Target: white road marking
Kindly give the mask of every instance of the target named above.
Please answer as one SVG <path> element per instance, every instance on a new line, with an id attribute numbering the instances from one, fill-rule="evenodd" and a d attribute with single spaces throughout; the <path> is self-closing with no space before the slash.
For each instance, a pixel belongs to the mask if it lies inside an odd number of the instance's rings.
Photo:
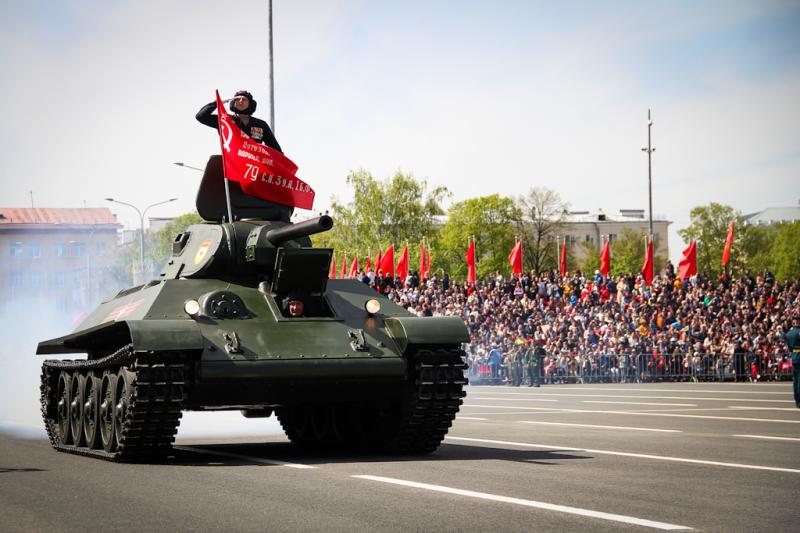
<path id="1" fill-rule="evenodd" d="M 696 404 L 665 403 L 657 403 L 635 402 L 613 401 L 589 400 L 583 400 L 582 403 L 605 404 L 616 404 L 635 405 L 658 406 L 665 406 L 688 407 L 697 407 Z"/>
<path id="2" fill-rule="evenodd" d="M 751 410 L 762 410 L 785 411 L 789 411 L 796 412 L 798 409 L 795 407 L 789 408 L 771 407 L 749 406 L 729 406 L 728 409 Z"/>
<path id="3" fill-rule="evenodd" d="M 794 404 L 794 400 L 782 400 L 727 398 L 694 397 L 672 396 L 638 395 L 620 395 L 598 394 L 570 394 L 538 392 L 530 394 L 524 393 L 502 392 L 496 392 L 491 394 L 510 396 L 518 396 L 518 398 L 508 398 L 485 396 L 478 397 L 470 395 L 471 398 L 483 400 L 512 401 L 526 401 L 533 400 L 532 395 L 554 396 L 574 398 L 592 397 L 611 398 L 650 399 L 687 400 L 747 402 L 788 403 Z"/>
<path id="4" fill-rule="evenodd" d="M 457 416 L 457 420 L 467 420 L 482 421 L 486 421 L 489 419 L 477 417 L 460 416 Z"/>
<path id="5" fill-rule="evenodd" d="M 566 447 L 540 444 L 506 441 L 450 436 L 446 436 L 445 440 L 453 440 L 491 444 L 507 445 L 521 447 L 541 448 L 564 451 L 579 452 L 657 460 L 664 461 L 677 462 L 745 469 L 762 470 L 800 474 L 800 469 L 795 469 L 736 463 L 721 462 L 677 457 L 614 451 L 610 450 L 602 450 L 583 448 Z"/>
<path id="6" fill-rule="evenodd" d="M 696 389 L 671 389 L 649 388 L 609 387 L 604 385 L 596 386 L 581 384 L 582 385 L 559 386 L 545 385 L 546 390 L 567 390 L 574 391 L 578 390 L 595 391 L 625 391 L 648 392 L 652 393 L 656 391 L 661 392 L 696 393 L 701 392 L 704 394 L 753 394 L 776 395 L 787 395 L 791 396 L 792 392 L 791 386 L 787 386 L 785 392 L 765 391 L 727 390 L 705 390 L 699 391 Z M 467 388 L 478 391 L 496 389 L 496 386 L 477 386 L 472 385 Z M 492 394 L 528 394 L 525 392 L 492 392 Z M 771 389 L 775 385 L 769 385 Z M 530 394 L 538 394 L 538 391 Z M 747 385 L 752 387 L 752 384 Z"/>
<path id="7" fill-rule="evenodd" d="M 671 412 L 639 411 L 597 410 L 568 409 L 536 407 L 504 406 L 479 405 L 464 405 L 467 407 L 474 407 L 515 410 L 530 411 L 535 411 L 542 414 L 555 413 L 586 413 L 609 414 L 672 417 L 722 420 L 763 422 L 797 424 L 800 424 L 800 420 L 764 419 L 759 418 L 737 417 L 726 417 L 702 415 L 678 414 Z M 700 409 L 691 409 L 688 411 L 698 411 L 721 410 L 731 412 L 728 408 L 718 409 Z M 677 411 L 675 410 L 665 410 L 668 411 Z"/>
<path id="8" fill-rule="evenodd" d="M 737 437 L 757 439 L 773 440 L 784 441 L 795 441 L 800 442 L 800 438 L 786 437 L 770 436 L 758 435 L 754 435 L 738 434 L 732 436 Z"/>
<path id="9" fill-rule="evenodd" d="M 555 422 L 533 421 L 520 421 L 520 423 L 528 424 L 562 426 L 595 428 L 606 429 L 613 429 L 637 431 L 663 432 L 670 433 L 682 433 L 682 430 L 661 429 L 621 426 L 599 425 Z"/>
<path id="10" fill-rule="evenodd" d="M 266 459 L 243 455 L 220 451 L 203 449 L 190 446 L 174 446 L 175 449 L 215 456 L 226 457 L 232 458 L 255 463 L 289 467 L 299 469 L 314 469 L 319 468 L 315 466 L 295 463 L 291 463 L 277 460 Z"/>
<path id="11" fill-rule="evenodd" d="M 509 401 L 528 401 L 551 402 L 557 402 L 560 400 L 553 399 L 531 398 L 518 399 L 500 398 L 484 397 L 472 396 L 473 399 L 482 400 L 486 400 Z"/>
<path id="12" fill-rule="evenodd" d="M 559 512 L 629 524 L 664 530 L 692 530 L 690 527 L 660 522 L 628 516 L 609 513 L 518 498 L 473 491 L 443 486 L 378 476 L 364 475 L 353 475 L 354 478 L 380 482 L 443 493 L 504 503 Z"/>

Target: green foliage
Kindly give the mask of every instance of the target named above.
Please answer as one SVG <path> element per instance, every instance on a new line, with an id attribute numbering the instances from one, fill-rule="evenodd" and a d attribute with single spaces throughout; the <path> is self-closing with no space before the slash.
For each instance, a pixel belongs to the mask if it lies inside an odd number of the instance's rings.
<path id="1" fill-rule="evenodd" d="M 434 239 L 436 232 L 435 217 L 444 214 L 441 204 L 450 194 L 445 187 L 437 187 L 428 193 L 426 180 L 420 180 L 399 171 L 387 180 L 378 180 L 365 170 L 361 169 L 348 174 L 347 184 L 353 188 L 353 200 L 346 204 L 334 199 L 331 210 L 335 223 L 333 230 L 313 237 L 314 246 L 334 248 L 338 253 L 346 253 L 350 262 L 354 253 L 358 253 L 360 259 L 370 253 L 374 257 L 379 246 L 383 250 L 395 244 L 395 260 L 398 260 L 403 246 L 408 242 L 411 269 L 415 271 L 419 253 L 419 244 L 424 239 Z"/>
<path id="2" fill-rule="evenodd" d="M 186 230 L 190 225 L 203 223 L 203 219 L 195 211 L 178 216 L 165 225 L 155 236 L 155 242 L 154 246 L 148 248 L 148 256 L 154 265 L 164 264 L 172 253 L 172 243 L 177 235 Z"/>
<path id="3" fill-rule="evenodd" d="M 752 273 L 758 273 L 765 269 L 773 270 L 775 263 L 773 252 L 778 227 L 771 225 L 769 226 L 746 226 L 741 238 L 743 251 L 746 258 L 746 270 Z"/>
<path id="4" fill-rule="evenodd" d="M 699 206 L 692 209 L 690 213 L 690 225 L 686 228 L 679 230 L 678 234 L 688 243 L 695 239 L 698 241 L 697 252 L 698 271 L 714 276 L 720 273 L 722 269 L 721 262 L 723 250 L 730 222 L 736 222 L 730 260 L 728 265 L 730 272 L 739 273 L 746 269 L 746 255 L 744 247 L 744 242 L 748 228 L 742 222 L 741 214 L 730 206 L 712 202 L 706 206 Z"/>
<path id="5" fill-rule="evenodd" d="M 800 254 L 798 248 L 800 248 L 800 221 L 796 221 L 791 223 L 781 223 L 776 225 L 777 230 L 775 234 L 772 250 L 774 269 L 774 273 L 777 279 L 781 280 L 790 279 L 797 279 L 800 275 Z"/>
<path id="6" fill-rule="evenodd" d="M 640 272 L 644 261 L 645 249 L 645 236 L 634 231 L 626 228 L 622 232 L 619 238 L 612 241 L 610 245 L 611 259 L 611 275 L 614 276 L 631 273 L 635 275 Z M 666 258 L 657 253 L 658 244 L 655 240 L 654 245 L 655 258 L 654 256 L 654 269 L 657 274 L 663 268 L 666 262 Z"/>
<path id="7" fill-rule="evenodd" d="M 497 270 L 508 274 L 511 267 L 507 257 L 515 242 L 515 229 L 512 221 L 519 218 L 513 199 L 494 195 L 471 199 L 454 204 L 450 209 L 447 223 L 442 226 L 436 246 L 435 265 L 448 271 L 456 279 L 466 279 L 466 265 L 465 256 L 469 238 L 474 236 L 476 243 L 477 277 L 485 277 Z M 523 258 L 525 253 L 525 246 L 523 242 Z"/>
<path id="8" fill-rule="evenodd" d="M 593 273 L 600 268 L 600 257 L 593 241 L 583 241 L 580 245 L 584 254 L 584 257 L 579 266 L 582 272 L 586 275 L 594 274 Z"/>

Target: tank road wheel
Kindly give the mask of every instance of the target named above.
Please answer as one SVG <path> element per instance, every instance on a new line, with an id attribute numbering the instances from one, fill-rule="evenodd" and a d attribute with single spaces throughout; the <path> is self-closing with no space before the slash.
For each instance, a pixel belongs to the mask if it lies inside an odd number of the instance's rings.
<path id="1" fill-rule="evenodd" d="M 81 373 L 76 371 L 73 374 L 71 382 L 70 403 L 69 407 L 70 421 L 70 427 L 71 439 L 75 446 L 82 446 L 84 443 L 82 423 L 83 419 L 83 405 L 84 401 L 83 397 L 85 378 Z"/>
<path id="2" fill-rule="evenodd" d="M 68 445 L 72 443 L 72 437 L 70 429 L 71 379 L 69 372 L 65 371 L 61 371 L 59 377 L 57 389 L 57 435 L 59 444 Z"/>
<path id="3" fill-rule="evenodd" d="M 100 406 L 100 391 L 102 384 L 102 379 L 94 376 L 91 372 L 85 377 L 83 388 L 83 410 L 82 425 L 86 447 L 96 449 L 102 446 L 100 431 L 99 404 Z"/>
<path id="4" fill-rule="evenodd" d="M 116 438 L 118 448 L 123 448 L 126 440 L 129 427 L 129 423 L 127 419 L 133 393 L 133 382 L 135 377 L 134 373 L 124 367 L 119 370 L 116 380 L 114 399 L 114 431 Z"/>
<path id="5" fill-rule="evenodd" d="M 114 396 L 116 385 L 116 376 L 107 371 L 104 373 L 101 381 L 99 413 L 100 430 L 103 449 L 107 452 L 113 452 L 116 448 L 116 444 L 114 428 Z"/>

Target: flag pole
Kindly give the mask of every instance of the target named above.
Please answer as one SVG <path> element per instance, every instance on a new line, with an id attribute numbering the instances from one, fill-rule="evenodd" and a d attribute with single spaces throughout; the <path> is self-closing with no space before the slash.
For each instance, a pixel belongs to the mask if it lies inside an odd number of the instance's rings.
<path id="1" fill-rule="evenodd" d="M 273 19 L 272 0 L 269 0 L 268 5 L 269 31 L 269 78 L 270 100 L 270 127 L 275 135 L 275 116 L 274 93 L 274 62 L 273 57 L 274 53 L 273 46 Z"/>

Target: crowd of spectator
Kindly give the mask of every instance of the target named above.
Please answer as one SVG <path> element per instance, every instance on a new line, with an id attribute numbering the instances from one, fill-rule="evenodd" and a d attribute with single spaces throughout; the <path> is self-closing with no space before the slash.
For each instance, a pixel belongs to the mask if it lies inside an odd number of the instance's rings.
<path id="1" fill-rule="evenodd" d="M 732 279 L 725 275 L 713 279 L 700 275 L 682 282 L 669 262 L 648 287 L 640 274 L 605 278 L 598 272 L 588 276 L 577 270 L 563 277 L 554 272 L 507 277 L 498 273 L 473 285 L 453 282 L 446 273 L 421 280 L 414 271 L 404 280 L 365 274 L 361 278 L 404 308 L 420 316 L 459 316 L 465 321 L 472 340 L 466 348 L 472 381 L 510 382 L 514 365 L 520 365 L 536 347 L 543 356 L 542 368 L 544 381 L 619 381 L 665 379 L 765 380 L 791 376 L 791 363 L 783 337 L 791 326 L 791 316 L 800 313 L 800 279 L 779 283 L 770 272 Z"/>

